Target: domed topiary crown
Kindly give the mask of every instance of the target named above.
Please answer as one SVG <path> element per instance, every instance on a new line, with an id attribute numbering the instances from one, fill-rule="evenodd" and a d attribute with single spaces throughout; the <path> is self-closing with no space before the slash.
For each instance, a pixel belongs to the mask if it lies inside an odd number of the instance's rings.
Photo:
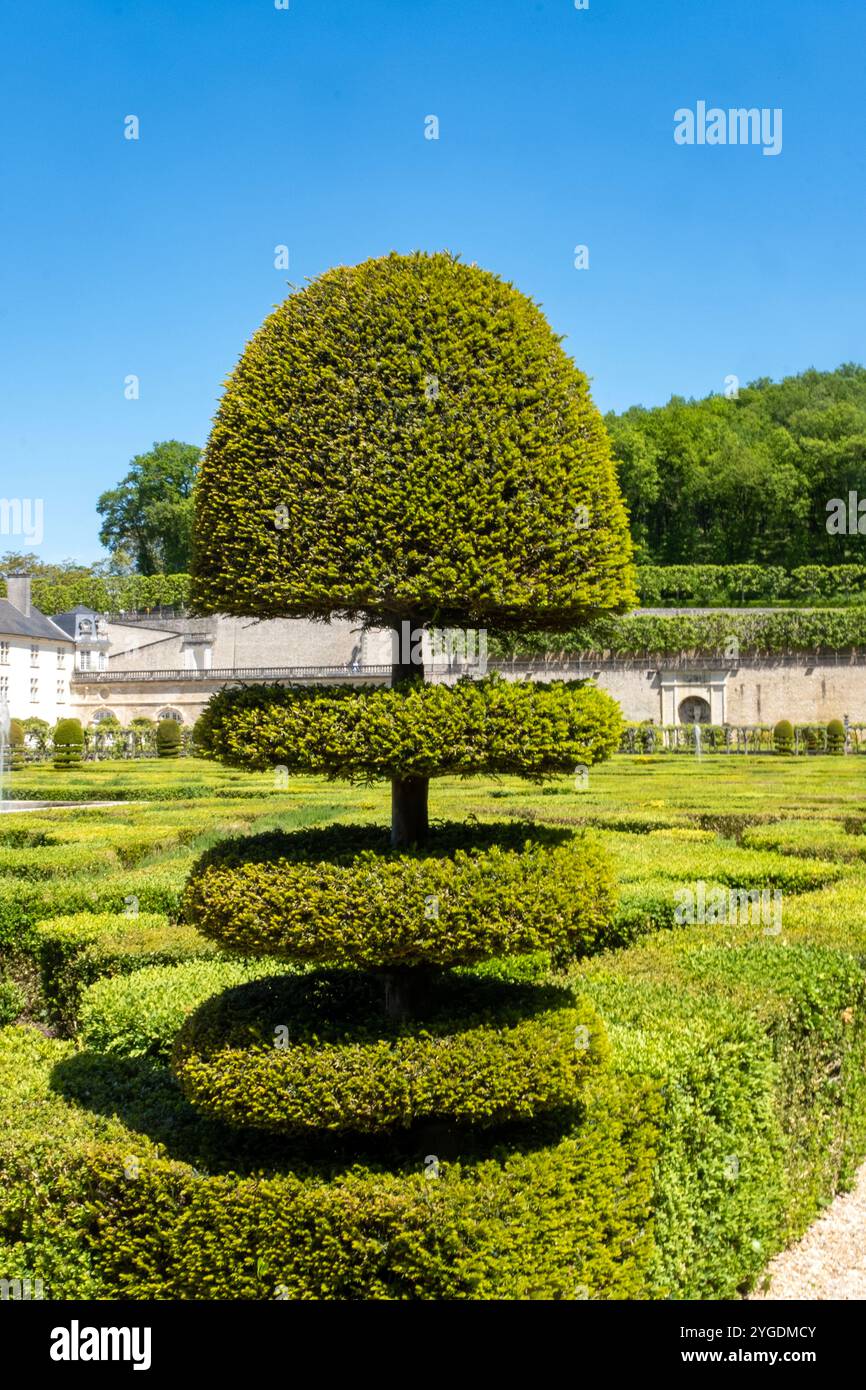
<path id="1" fill-rule="evenodd" d="M 249 343 L 226 388 L 204 458 L 197 487 L 193 602 L 198 611 L 261 616 L 328 617 L 336 612 L 387 625 L 405 616 L 444 624 L 563 628 L 634 601 L 627 518 L 616 484 L 604 425 L 589 396 L 587 381 L 568 357 L 537 306 L 501 278 L 446 254 L 415 253 L 331 270 L 279 306 Z"/>

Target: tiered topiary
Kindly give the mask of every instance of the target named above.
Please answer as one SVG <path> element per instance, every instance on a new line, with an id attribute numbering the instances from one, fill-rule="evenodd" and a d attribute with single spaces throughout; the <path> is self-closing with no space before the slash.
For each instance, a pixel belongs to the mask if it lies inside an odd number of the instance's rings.
<path id="1" fill-rule="evenodd" d="M 9 728 L 10 761 L 11 771 L 21 770 L 25 766 L 26 752 L 25 728 L 21 720 L 11 718 Z"/>
<path id="2" fill-rule="evenodd" d="M 200 859 L 186 890 L 188 919 L 232 951 L 288 957 L 302 973 L 258 981 L 214 998 L 187 1021 L 175 1045 L 174 1068 L 187 1097 L 210 1117 L 317 1146 L 328 1135 L 354 1146 L 380 1201 L 397 1201 L 396 1177 L 408 1195 L 454 1167 L 453 1202 L 490 1198 L 490 1212 L 424 1203 L 432 1229 L 413 1285 L 419 1297 L 435 1285 L 433 1249 L 459 1227 L 478 1250 L 478 1288 L 531 1289 L 562 1297 L 580 1283 L 570 1232 L 577 1114 L 588 1082 L 604 1063 L 606 1047 L 599 1018 L 571 989 L 543 978 L 543 969 L 601 949 L 611 937 L 613 879 L 595 844 L 579 835 L 521 825 L 430 824 L 427 792 L 433 776 L 508 773 L 536 780 L 592 763 L 616 750 L 620 712 L 609 696 L 581 683 L 513 684 L 492 676 L 448 686 L 424 684 L 423 631 L 432 625 L 569 628 L 633 601 L 628 534 L 603 425 L 582 376 L 566 356 L 537 307 L 497 277 L 447 256 L 418 254 L 330 272 L 278 308 L 251 342 L 227 387 L 202 466 L 197 493 L 194 601 L 199 612 L 328 619 L 334 613 L 393 630 L 391 688 L 242 688 L 218 694 L 195 728 L 202 750 L 240 768 L 275 766 L 359 782 L 389 778 L 392 790 L 391 828 L 346 825 L 227 841 Z M 534 1213 L 517 1270 L 497 1261 L 497 1230 L 516 1216 L 517 1188 Z M 352 1189 L 337 1177 L 316 1199 L 332 1203 L 331 1227 L 339 1239 Z M 482 963 L 534 953 L 533 971 Z M 400 1269 L 401 1251 L 385 1247 L 382 1265 Z"/>
<path id="3" fill-rule="evenodd" d="M 55 769 L 81 765 L 85 742 L 84 731 L 80 720 L 73 718 L 60 719 L 54 729 L 53 742 L 53 762 Z"/>
<path id="4" fill-rule="evenodd" d="M 783 754 L 790 754 L 794 752 L 795 738 L 793 726 L 789 720 L 784 719 L 777 722 L 773 731 L 773 740 L 776 753 Z"/>
<path id="5" fill-rule="evenodd" d="M 832 754 L 841 755 L 845 752 L 846 733 L 843 721 L 834 718 L 827 724 L 827 751 Z"/>
<path id="6" fill-rule="evenodd" d="M 156 741 L 158 756 L 162 758 L 179 757 L 181 750 L 181 727 L 177 720 L 167 718 L 159 721 L 156 733 Z"/>

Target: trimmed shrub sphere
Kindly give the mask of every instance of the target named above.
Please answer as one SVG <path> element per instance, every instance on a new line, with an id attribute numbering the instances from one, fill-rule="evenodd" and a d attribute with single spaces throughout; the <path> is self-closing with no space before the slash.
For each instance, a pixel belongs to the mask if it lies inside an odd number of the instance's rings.
<path id="1" fill-rule="evenodd" d="M 186 1096 L 200 1111 L 233 1124 L 288 1134 L 323 1130 L 374 1134 L 407 1127 L 421 1119 L 443 1119 L 482 1127 L 572 1109 L 588 1071 L 606 1056 L 600 1020 L 594 1010 L 561 990 L 519 987 L 471 977 L 437 979 L 409 1022 L 396 1023 L 383 1017 L 383 980 L 349 971 L 330 975 L 269 979 L 233 990 L 208 1001 L 184 1025 L 176 1045 L 173 1067 Z"/>
<path id="2" fill-rule="evenodd" d="M 376 622 L 409 616 L 442 624 L 562 628 L 635 601 L 627 519 L 615 478 L 605 426 L 589 395 L 587 378 L 573 365 L 537 305 L 497 276 L 446 254 L 414 253 L 332 269 L 280 305 L 253 337 L 227 384 L 197 482 L 192 600 L 196 611 L 265 617 L 348 615 Z"/>
<path id="3" fill-rule="evenodd" d="M 790 721 L 783 719 L 776 724 L 773 731 L 773 738 L 775 752 L 786 754 L 794 751 L 794 728 Z"/>
<path id="4" fill-rule="evenodd" d="M 53 763 L 56 768 L 81 764 L 84 745 L 84 731 L 80 720 L 73 718 L 65 718 L 58 721 L 53 734 Z"/>
<path id="5" fill-rule="evenodd" d="M 582 682 L 510 682 L 493 675 L 482 680 L 463 679 L 452 686 L 417 682 L 407 687 L 387 688 L 252 686 L 218 692 L 197 723 L 203 749 L 230 765 L 261 771 L 280 764 L 290 769 L 355 781 L 396 776 L 428 776 L 510 773 L 531 778 L 567 771 L 605 759 L 616 750 L 623 722 L 619 705 L 606 693 Z"/>
<path id="6" fill-rule="evenodd" d="M 827 745 L 828 751 L 835 754 L 839 754 L 844 752 L 845 742 L 845 728 L 843 722 L 837 718 L 829 722 L 827 726 Z"/>
<path id="7" fill-rule="evenodd" d="M 285 835 L 275 832 L 221 843 L 202 857 L 188 880 L 184 898 L 185 916 L 205 935 L 238 952 L 286 956 L 295 960 L 366 967 L 469 964 L 489 957 L 547 949 L 563 960 L 603 950 L 615 910 L 614 879 L 603 852 L 590 840 L 577 835 L 558 845 L 531 838 L 529 827 L 445 824 L 418 851 L 391 852 L 387 831 L 375 827 L 343 825 Z"/>

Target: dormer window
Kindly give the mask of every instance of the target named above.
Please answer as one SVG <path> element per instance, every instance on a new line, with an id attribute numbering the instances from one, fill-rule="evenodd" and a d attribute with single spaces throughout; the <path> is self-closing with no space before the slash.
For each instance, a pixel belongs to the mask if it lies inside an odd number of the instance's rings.
<path id="1" fill-rule="evenodd" d="M 93 634 L 93 624 L 91 620 L 87 618 L 81 618 L 79 621 L 79 635 L 88 637 Z"/>

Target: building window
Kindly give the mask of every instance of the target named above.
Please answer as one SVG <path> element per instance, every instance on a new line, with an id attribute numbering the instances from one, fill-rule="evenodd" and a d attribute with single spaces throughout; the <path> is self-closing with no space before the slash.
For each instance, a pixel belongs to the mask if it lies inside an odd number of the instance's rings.
<path id="1" fill-rule="evenodd" d="M 158 720 L 171 720 L 183 724 L 182 714 L 174 708 L 168 708 L 161 711 L 158 715 Z"/>
<path id="2" fill-rule="evenodd" d="M 59 670 L 65 667 L 66 650 L 62 647 L 57 647 L 57 666 Z"/>
<path id="3" fill-rule="evenodd" d="M 8 665 L 9 661 L 9 655 L 10 645 L 8 641 L 2 641 L 0 644 L 0 664 Z"/>
<path id="4" fill-rule="evenodd" d="M 91 661 L 92 653 L 88 650 L 82 650 L 77 653 L 78 668 L 82 671 L 89 671 L 91 668 Z"/>
<path id="5" fill-rule="evenodd" d="M 65 703 L 66 687 L 65 680 L 57 680 L 57 703 Z"/>
<path id="6" fill-rule="evenodd" d="M 31 666 L 38 666 L 39 662 L 39 649 L 37 645 L 31 645 L 30 652 L 30 662 Z"/>
<path id="7" fill-rule="evenodd" d="M 9 691 L 9 677 L 0 677 L 0 700 L 8 701 Z"/>
<path id="8" fill-rule="evenodd" d="M 38 703 L 39 694 L 38 691 L 39 683 L 37 678 L 31 678 L 30 685 L 30 697 L 31 703 Z"/>
<path id="9" fill-rule="evenodd" d="M 91 722 L 93 726 L 97 726 L 102 722 L 106 720 L 114 720 L 116 717 L 115 713 L 109 709 L 103 709 L 94 714 Z"/>

